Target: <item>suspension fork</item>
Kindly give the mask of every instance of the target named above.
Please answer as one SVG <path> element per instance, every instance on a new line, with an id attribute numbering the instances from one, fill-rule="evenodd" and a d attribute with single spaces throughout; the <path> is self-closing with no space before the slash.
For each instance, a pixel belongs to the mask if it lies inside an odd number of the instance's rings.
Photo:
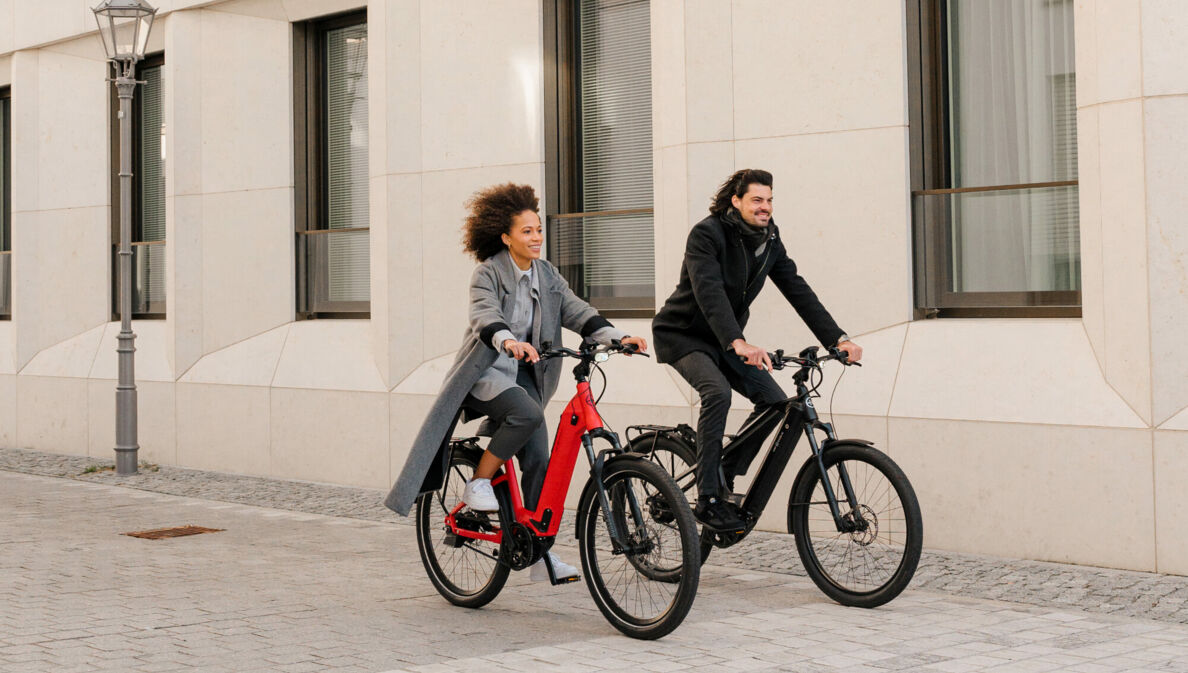
<path id="1" fill-rule="evenodd" d="M 622 450 L 616 435 L 600 428 L 592 432 L 583 434 L 581 438 L 582 445 L 590 463 L 591 475 L 597 490 L 597 494 L 612 545 L 612 553 L 617 555 L 633 550 L 633 544 L 626 535 L 626 531 L 620 531 L 611 513 L 609 497 L 603 482 L 603 474 L 606 454 L 620 454 Z M 633 490 L 627 488 L 626 495 L 634 521 L 640 524 L 644 520 L 641 508 Z M 608 440 L 613 445 L 611 449 L 596 453 L 593 444 L 593 438 L 595 434 Z"/>
<path id="2" fill-rule="evenodd" d="M 823 451 L 815 436 L 815 430 L 820 429 L 825 431 L 829 440 L 835 439 L 831 424 L 820 421 L 806 391 L 803 391 L 805 415 L 804 429 L 821 476 L 821 481 L 831 513 L 838 531 L 844 533 L 849 533 L 862 528 L 864 523 L 853 487 L 844 463 L 839 462 L 836 466 L 846 500 L 850 507 L 851 517 L 848 521 L 841 513 L 837 495 L 829 478 L 824 461 Z"/>

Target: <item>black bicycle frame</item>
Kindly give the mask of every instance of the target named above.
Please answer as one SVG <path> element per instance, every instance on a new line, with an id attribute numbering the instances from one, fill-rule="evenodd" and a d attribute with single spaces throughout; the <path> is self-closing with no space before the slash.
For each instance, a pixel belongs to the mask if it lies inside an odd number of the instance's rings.
<path id="1" fill-rule="evenodd" d="M 795 375 L 796 395 L 767 409 L 724 445 L 722 451 L 723 463 L 731 453 L 753 449 L 756 454 L 773 429 L 778 428 L 771 446 L 744 497 L 742 508 L 757 519 L 770 500 L 802 434 L 807 437 L 822 477 L 822 485 L 833 517 L 839 532 L 851 532 L 857 527 L 854 521 L 845 519 L 840 510 L 836 494 L 826 474 L 822 448 L 813 430 L 821 430 L 827 434 L 827 442 L 837 440 L 831 424 L 820 420 L 812 401 L 802 370 Z M 837 467 L 846 498 L 852 512 L 858 512 L 858 503 L 847 472 L 842 464 Z M 690 475 L 696 468 L 684 473 Z"/>

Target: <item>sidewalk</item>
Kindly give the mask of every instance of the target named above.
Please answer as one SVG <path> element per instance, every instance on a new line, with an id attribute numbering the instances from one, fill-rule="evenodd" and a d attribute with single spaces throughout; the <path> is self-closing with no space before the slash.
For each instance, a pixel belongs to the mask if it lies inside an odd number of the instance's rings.
<path id="1" fill-rule="evenodd" d="M 789 537 L 763 533 L 728 552 L 717 550 L 702 573 L 700 594 L 685 625 L 660 642 L 633 641 L 618 635 L 597 612 L 583 584 L 543 587 L 516 573 L 502 595 L 483 611 L 448 607 L 423 575 L 411 523 L 381 508 L 379 491 L 252 478 L 171 468 L 123 478 L 106 471 L 82 474 L 94 459 L 0 449 L 0 667 L 0 671 L 379 671 L 548 670 L 583 671 L 619 670 L 972 671 L 1188 671 L 1188 578 L 947 554 L 927 553 L 909 591 L 884 608 L 868 611 L 837 607 L 798 573 L 799 563 Z M 186 524 L 220 528 L 226 531 L 158 542 L 121 536 L 121 532 Z M 561 555 L 576 562 L 572 536 L 559 538 Z"/>

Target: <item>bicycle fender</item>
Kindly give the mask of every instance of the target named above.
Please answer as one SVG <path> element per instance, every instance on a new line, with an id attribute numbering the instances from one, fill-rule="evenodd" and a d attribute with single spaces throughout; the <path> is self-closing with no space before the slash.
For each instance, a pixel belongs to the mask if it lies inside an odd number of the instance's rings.
<path id="1" fill-rule="evenodd" d="M 585 522 L 585 516 L 589 513 L 581 511 L 581 503 L 586 502 L 588 497 L 593 499 L 596 488 L 592 474 L 583 488 L 579 501 L 578 519 L 575 522 L 575 539 L 580 539 Z M 604 461 L 602 469 L 604 473 L 613 464 L 627 460 L 647 460 L 640 455 L 627 452 L 612 456 Z"/>
<path id="2" fill-rule="evenodd" d="M 874 442 L 865 439 L 849 438 L 843 438 L 839 439 L 826 439 L 822 444 L 822 450 L 836 445 L 843 444 L 874 446 Z"/>

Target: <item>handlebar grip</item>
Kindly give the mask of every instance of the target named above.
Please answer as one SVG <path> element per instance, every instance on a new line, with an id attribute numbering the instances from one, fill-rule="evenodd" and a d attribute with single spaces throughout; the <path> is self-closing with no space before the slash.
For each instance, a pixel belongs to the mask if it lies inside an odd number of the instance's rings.
<path id="1" fill-rule="evenodd" d="M 847 366 L 856 366 L 860 367 L 862 366 L 860 362 L 853 362 L 849 360 L 849 353 L 846 351 L 833 346 L 830 351 L 838 361 Z"/>

